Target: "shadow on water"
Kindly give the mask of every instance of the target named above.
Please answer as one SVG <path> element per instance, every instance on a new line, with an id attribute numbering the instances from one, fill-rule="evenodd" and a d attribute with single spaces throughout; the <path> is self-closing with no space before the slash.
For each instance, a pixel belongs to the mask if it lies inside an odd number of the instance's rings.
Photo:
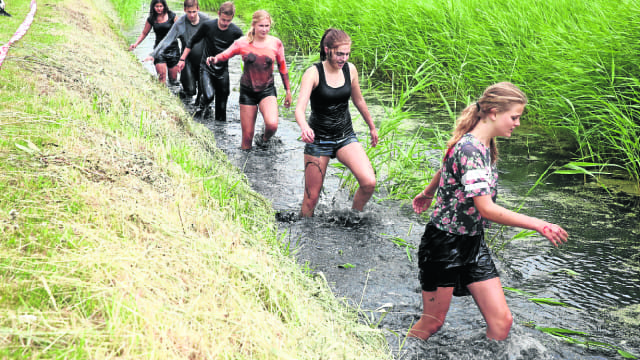
<path id="1" fill-rule="evenodd" d="M 303 192 L 303 147 L 292 111 L 280 107 L 280 124 L 275 139 L 266 147 L 241 150 L 238 96 L 240 61 L 236 56 L 230 62 L 232 91 L 228 107 L 227 122 L 216 122 L 211 118 L 198 120 L 213 132 L 217 145 L 235 165 L 244 171 L 255 190 L 271 200 L 286 244 L 302 267 L 327 280 L 334 294 L 359 312 L 361 321 L 384 332 L 392 352 L 397 359 L 600 359 L 621 358 L 616 348 L 640 355 L 640 257 L 638 236 L 640 207 L 637 198 L 623 195 L 612 197 L 600 189 L 585 186 L 580 179 L 553 176 L 526 200 L 523 212 L 561 224 L 570 232 L 570 243 L 557 250 L 539 236 L 510 242 L 494 257 L 504 286 L 526 291 L 528 296 L 506 290 L 507 300 L 514 316 L 514 326 L 508 339 L 504 342 L 486 341 L 484 321 L 471 297 L 454 298 L 443 329 L 426 342 L 404 337 L 410 327 L 418 318 L 422 308 L 416 262 L 417 250 L 426 219 L 415 215 L 408 203 L 372 200 L 361 213 L 350 210 L 351 201 L 347 192 L 340 187 L 339 171 L 330 166 L 316 216 L 310 219 L 297 219 Z M 513 209 L 523 201 L 522 197 L 557 155 L 538 145 L 530 145 L 524 152 L 517 134 L 514 139 L 501 142 L 501 174 L 500 203 Z M 534 329 L 534 325 L 583 331 L 591 337 L 572 336 L 583 341 L 590 340 L 612 345 L 615 349 L 572 344 Z M 529 298 L 547 298 L 559 300 L 567 306 L 555 306 L 535 303 Z M 148 38 L 135 53 L 142 58 L 149 52 L 152 40 Z M 510 239 L 519 229 L 506 229 L 504 236 Z M 128 36 L 133 39 L 140 31 L 134 28 Z M 367 132 L 358 134 L 362 142 L 367 140 Z M 263 123 L 259 115 L 256 128 L 261 128 Z M 494 226 L 488 238 L 500 227 Z"/>

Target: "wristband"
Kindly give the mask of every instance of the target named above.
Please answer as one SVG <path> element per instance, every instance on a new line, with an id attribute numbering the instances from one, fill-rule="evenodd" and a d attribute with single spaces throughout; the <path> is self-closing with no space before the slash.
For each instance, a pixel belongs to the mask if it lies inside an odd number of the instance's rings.
<path id="1" fill-rule="evenodd" d="M 184 62 L 185 60 L 181 58 L 180 60 L 179 58 L 179 62 L 182 61 Z"/>

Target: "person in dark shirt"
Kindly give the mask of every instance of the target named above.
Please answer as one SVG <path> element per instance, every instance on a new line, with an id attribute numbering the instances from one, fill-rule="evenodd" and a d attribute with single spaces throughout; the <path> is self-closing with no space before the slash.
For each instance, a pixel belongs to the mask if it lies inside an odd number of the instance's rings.
<path id="1" fill-rule="evenodd" d="M 208 117 L 209 105 L 215 100 L 215 121 L 226 121 L 226 110 L 227 102 L 230 92 L 228 61 L 220 62 L 211 66 L 205 62 L 208 57 L 217 55 L 231 46 L 235 41 L 243 36 L 242 30 L 232 23 L 236 8 L 232 2 L 221 3 L 218 13 L 218 19 L 211 20 L 204 23 L 187 43 L 180 60 L 186 59 L 199 41 L 204 42 L 200 65 L 200 86 L 201 94 L 196 117 Z M 181 60 L 177 67 L 185 66 Z"/>
<path id="2" fill-rule="evenodd" d="M 134 50 L 147 36 L 152 28 L 155 34 L 155 41 L 154 48 L 156 48 L 170 30 L 176 19 L 176 14 L 170 10 L 165 0 L 151 0 L 149 15 L 142 32 L 136 42 L 129 47 L 129 51 Z M 176 66 L 178 62 L 180 51 L 177 41 L 175 41 L 165 48 L 165 51 L 154 58 L 154 63 L 159 81 L 166 84 L 167 72 L 171 81 L 176 81 L 179 70 Z"/>
<path id="3" fill-rule="evenodd" d="M 155 48 L 151 54 L 145 61 L 154 59 L 159 56 L 178 39 L 186 46 L 193 36 L 205 22 L 210 20 L 208 15 L 199 11 L 199 7 L 198 0 L 184 0 L 184 9 L 185 15 L 179 18 L 165 37 Z M 197 85 L 200 72 L 200 64 L 204 45 L 201 41 L 193 45 L 194 46 L 184 62 L 184 67 L 180 72 L 180 81 L 182 85 L 182 94 L 190 98 L 197 94 Z"/>
<path id="4" fill-rule="evenodd" d="M 365 151 L 357 138 L 353 128 L 349 107 L 350 98 L 368 126 L 371 139 L 371 144 L 374 148 L 378 142 L 378 134 L 360 88 L 357 68 L 348 62 L 351 46 L 351 39 L 344 31 L 331 28 L 326 30 L 320 42 L 320 61 L 306 70 L 302 78 L 298 100 L 295 112 L 295 118 L 301 130 L 301 139 L 306 143 L 304 151 L 305 175 L 305 188 L 300 216 L 312 217 L 319 198 L 327 168 L 330 159 L 336 158 L 350 169 L 359 183 L 359 187 L 354 196 L 352 208 L 361 212 L 375 190 L 376 181 L 375 173 Z M 304 116 L 309 101 L 311 105 L 311 112 L 308 122 Z"/>

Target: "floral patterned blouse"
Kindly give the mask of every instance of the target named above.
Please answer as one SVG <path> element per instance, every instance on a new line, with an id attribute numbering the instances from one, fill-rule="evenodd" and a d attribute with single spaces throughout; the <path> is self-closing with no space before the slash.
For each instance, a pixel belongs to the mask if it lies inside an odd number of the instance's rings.
<path id="1" fill-rule="evenodd" d="M 443 164 L 436 203 L 430 220 L 441 230 L 455 234 L 472 236 L 482 233 L 484 227 L 488 225 L 488 221 L 484 220 L 473 204 L 473 196 L 491 195 L 494 202 L 496 202 L 498 173 L 495 164 L 491 165 L 490 149 L 483 144 L 471 134 L 467 133 L 454 145 L 453 150 L 448 152 Z"/>

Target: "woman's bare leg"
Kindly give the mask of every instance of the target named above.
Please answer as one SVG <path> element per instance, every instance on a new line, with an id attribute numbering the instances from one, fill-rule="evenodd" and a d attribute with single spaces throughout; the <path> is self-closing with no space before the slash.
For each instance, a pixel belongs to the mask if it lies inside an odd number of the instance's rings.
<path id="1" fill-rule="evenodd" d="M 445 288 L 437 288 L 437 291 L 429 292 L 422 291 L 423 305 L 423 310 L 421 318 L 413 326 L 409 331 L 408 336 L 411 337 L 415 337 L 426 340 L 440 329 L 444 323 L 448 311 L 450 306 L 454 288 L 452 287 Z"/>
<path id="2" fill-rule="evenodd" d="M 496 340 L 506 340 L 513 322 L 513 318 L 505 298 L 503 289 L 499 277 L 487 280 L 473 283 L 467 286 L 480 310 L 487 324 L 487 329 L 486 334 L 488 338 Z"/>
<path id="3" fill-rule="evenodd" d="M 303 201 L 300 213 L 300 217 L 312 217 L 319 198 L 320 192 L 322 188 L 327 166 L 330 159 L 328 156 L 315 157 L 307 154 L 304 155 L 305 173 L 305 187 Z"/>
<path id="4" fill-rule="evenodd" d="M 276 133 L 278 126 L 278 111 L 277 98 L 274 96 L 268 96 L 261 100 L 259 104 L 259 108 L 263 118 L 265 126 L 263 138 L 262 140 L 267 141 Z"/>
<path id="5" fill-rule="evenodd" d="M 169 79 L 174 82 L 176 81 L 179 73 L 177 66 L 175 66 L 173 67 L 168 69 L 168 71 Z"/>
<path id="6" fill-rule="evenodd" d="M 159 63 L 155 65 L 156 71 L 158 75 L 158 79 L 161 83 L 166 84 L 167 71 L 167 67 L 166 63 Z"/>
<path id="7" fill-rule="evenodd" d="M 254 105 L 246 105 L 240 104 L 240 120 L 241 124 L 242 134 L 241 149 L 251 149 L 255 130 L 255 126 L 258 108 Z"/>
<path id="8" fill-rule="evenodd" d="M 354 142 L 345 146 L 338 150 L 337 155 L 338 160 L 350 169 L 356 178 L 359 184 L 359 187 L 354 196 L 352 208 L 361 212 L 375 190 L 376 181 L 375 174 L 371 164 L 362 146 L 359 142 Z"/>

